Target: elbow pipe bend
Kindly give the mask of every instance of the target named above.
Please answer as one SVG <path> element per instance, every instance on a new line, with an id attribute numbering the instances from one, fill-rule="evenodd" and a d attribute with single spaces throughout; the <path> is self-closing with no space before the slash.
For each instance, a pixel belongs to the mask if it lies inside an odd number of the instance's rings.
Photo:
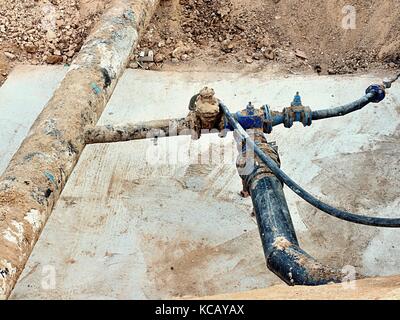
<path id="1" fill-rule="evenodd" d="M 258 174 L 252 177 L 249 183 L 251 196 L 266 260 L 267 267 L 271 271 L 287 284 L 292 286 L 299 285 L 315 286 L 342 282 L 343 274 L 338 270 L 331 268 L 320 263 L 300 248 L 283 191 L 283 185 L 275 176 Z"/>

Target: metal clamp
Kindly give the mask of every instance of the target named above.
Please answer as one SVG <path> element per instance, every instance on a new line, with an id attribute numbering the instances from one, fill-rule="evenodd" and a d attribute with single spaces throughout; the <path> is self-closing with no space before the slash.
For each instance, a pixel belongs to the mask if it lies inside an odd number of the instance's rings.
<path id="1" fill-rule="evenodd" d="M 269 134 L 272 132 L 273 128 L 273 119 L 271 114 L 270 107 L 267 105 L 265 105 L 261 107 L 264 111 L 264 115 L 263 130 L 265 133 Z"/>

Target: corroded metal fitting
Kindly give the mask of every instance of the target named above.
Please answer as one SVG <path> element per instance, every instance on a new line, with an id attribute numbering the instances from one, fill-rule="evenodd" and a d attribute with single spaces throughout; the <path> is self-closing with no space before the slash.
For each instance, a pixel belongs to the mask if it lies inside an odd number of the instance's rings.
<path id="1" fill-rule="evenodd" d="M 302 105 L 302 101 L 299 92 L 296 93 L 290 107 L 284 108 L 282 113 L 284 126 L 287 128 L 291 128 L 294 122 L 301 122 L 305 126 L 310 126 L 312 123 L 312 112 L 310 108 Z"/>
<path id="2" fill-rule="evenodd" d="M 239 174 L 243 181 L 244 192 L 245 191 L 249 192 L 250 186 L 257 181 L 263 177 L 268 176 L 274 176 L 273 172 L 261 160 L 250 147 L 247 146 L 245 141 L 242 141 L 242 144 L 238 143 L 239 155 L 237 159 L 236 166 Z M 280 160 L 277 147 L 275 143 L 268 143 L 262 131 L 255 130 L 249 133 L 252 138 L 257 146 L 266 154 L 270 157 L 280 166 Z"/>
<path id="3" fill-rule="evenodd" d="M 311 126 L 312 122 L 312 112 L 310 108 L 311 107 L 299 106 L 292 106 L 283 109 L 284 125 L 287 129 L 292 127 L 294 122 L 300 122 L 305 126 Z"/>
<path id="4" fill-rule="evenodd" d="M 215 93 L 213 89 L 208 87 L 204 87 L 198 94 L 192 97 L 189 107 L 190 111 L 186 119 L 189 126 L 197 135 L 192 135 L 192 138 L 199 138 L 202 130 L 211 130 L 215 129 L 219 131 L 223 129 L 222 113 L 219 106 L 219 100 L 215 97 Z"/>

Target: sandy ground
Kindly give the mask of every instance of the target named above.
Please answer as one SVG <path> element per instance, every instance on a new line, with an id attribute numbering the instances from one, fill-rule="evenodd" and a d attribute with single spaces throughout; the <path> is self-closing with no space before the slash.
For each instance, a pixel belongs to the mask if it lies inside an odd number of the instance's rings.
<path id="1" fill-rule="evenodd" d="M 280 285 L 265 289 L 250 291 L 251 292 L 233 293 L 199 298 L 206 300 L 293 300 L 400 300 L 400 277 L 396 277 L 374 278 L 361 280 L 354 282 L 348 282 L 343 284 L 314 287 L 291 287 Z M 200 299 L 198 298 L 190 298 L 193 299 Z"/>

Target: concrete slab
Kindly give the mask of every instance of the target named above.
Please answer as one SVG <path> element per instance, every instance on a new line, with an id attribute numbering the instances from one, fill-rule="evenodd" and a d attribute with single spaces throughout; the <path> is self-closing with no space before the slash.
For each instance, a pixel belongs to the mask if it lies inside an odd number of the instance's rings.
<path id="1" fill-rule="evenodd" d="M 4 85 L 0 87 L 0 174 L 3 172 L 15 152 L 19 147 L 21 143 L 26 136 L 30 128 L 48 101 L 66 73 L 67 69 L 61 66 L 34 66 L 22 65 L 16 67 L 10 75 Z"/>
<path id="2" fill-rule="evenodd" d="M 225 140 L 209 135 L 196 142 L 187 137 L 159 139 L 156 145 L 150 140 L 90 146 L 86 148 L 55 209 L 12 295 L 13 299 L 36 298 L 61 298 L 160 299 L 181 296 L 201 296 L 263 288 L 281 282 L 266 269 L 256 225 L 250 216 L 251 204 L 249 199 L 241 199 L 238 194 L 241 184 L 234 167 L 235 147 L 230 134 Z M 278 142 L 285 171 L 316 195 L 332 204 L 366 214 L 376 213 L 394 217 L 399 211 L 399 159 L 400 89 L 396 84 L 385 102 L 344 118 L 317 122 L 310 128 L 295 127 L 291 129 L 277 128 L 270 139 Z M 303 102 L 315 109 L 327 106 L 345 103 L 361 96 L 368 85 L 379 80 L 373 77 L 309 77 L 271 78 L 264 74 L 242 75 L 238 74 L 146 72 L 127 70 L 98 124 L 118 123 L 184 116 L 187 112 L 187 104 L 192 94 L 205 85 L 214 87 L 218 96 L 234 110 L 238 110 L 251 100 L 257 105 L 268 103 L 278 110 L 289 104 L 294 93 L 299 90 L 303 96 Z M 359 272 L 371 275 L 388 275 L 400 272 L 400 250 L 397 231 L 358 226 L 336 220 L 317 211 L 286 190 L 290 209 L 303 247 L 323 262 L 339 267 L 351 265 Z M 204 161 L 211 152 L 213 161 Z"/>

